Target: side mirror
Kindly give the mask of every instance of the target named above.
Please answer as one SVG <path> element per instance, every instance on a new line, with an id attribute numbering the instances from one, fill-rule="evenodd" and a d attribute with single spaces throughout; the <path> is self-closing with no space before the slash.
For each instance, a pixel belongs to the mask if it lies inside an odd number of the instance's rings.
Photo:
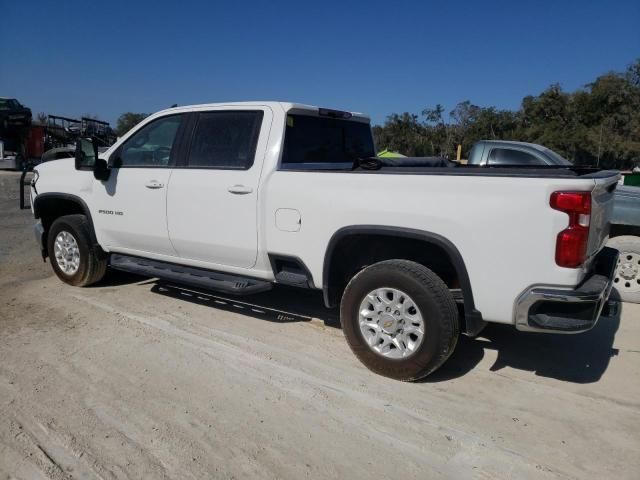
<path id="1" fill-rule="evenodd" d="M 93 170 L 94 176 L 97 180 L 105 181 L 109 178 L 111 170 L 108 166 L 107 161 L 103 159 L 97 158 L 95 162 Z"/>
<path id="2" fill-rule="evenodd" d="M 106 160 L 98 158 L 98 148 L 95 139 L 91 138 L 79 138 L 76 144 L 75 155 L 75 166 L 76 170 L 92 170 L 96 179 L 103 181 L 109 179 L 110 173 Z"/>

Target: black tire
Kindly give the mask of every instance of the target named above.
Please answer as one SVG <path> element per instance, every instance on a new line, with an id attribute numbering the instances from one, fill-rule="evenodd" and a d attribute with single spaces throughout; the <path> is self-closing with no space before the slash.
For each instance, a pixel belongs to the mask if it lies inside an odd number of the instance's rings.
<path id="1" fill-rule="evenodd" d="M 454 350 L 459 334 L 458 311 L 454 300 L 447 286 L 437 275 L 423 265 L 405 260 L 386 260 L 367 267 L 354 276 L 348 284 L 342 297 L 340 312 L 342 329 L 353 352 L 366 367 L 378 374 L 403 381 L 411 381 L 420 379 L 432 373 L 446 361 Z M 376 352 L 368 345 L 360 329 L 359 322 L 359 309 L 361 303 L 369 292 L 382 287 L 393 288 L 407 293 L 418 307 L 423 318 L 425 330 L 423 341 L 411 355 L 400 359 L 387 358 Z"/>
<path id="2" fill-rule="evenodd" d="M 47 237 L 47 250 L 52 267 L 58 278 L 70 285 L 83 287 L 91 285 L 99 281 L 104 277 L 107 267 L 107 256 L 98 246 L 94 247 L 91 238 L 91 227 L 85 215 L 75 214 L 61 217 L 54 221 L 49 230 Z M 56 238 L 61 231 L 67 231 L 75 240 L 78 246 L 80 261 L 77 271 L 72 274 L 67 274 L 61 269 L 55 256 L 54 245 Z"/>

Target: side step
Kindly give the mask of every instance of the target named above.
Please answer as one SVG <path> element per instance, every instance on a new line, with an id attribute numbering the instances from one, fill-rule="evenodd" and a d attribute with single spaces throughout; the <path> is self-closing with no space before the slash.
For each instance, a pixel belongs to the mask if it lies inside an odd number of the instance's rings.
<path id="1" fill-rule="evenodd" d="M 119 254 L 111 254 L 109 262 L 110 266 L 115 269 L 150 277 L 156 277 L 160 279 L 186 285 L 238 295 L 248 295 L 266 291 L 272 288 L 272 283 L 268 281 L 219 272 L 193 267 L 186 266 L 155 260 Z"/>
<path id="2" fill-rule="evenodd" d="M 283 284 L 308 288 L 308 279 L 307 275 L 300 273 L 283 270 L 283 271 L 278 272 L 275 276 L 276 281 Z"/>

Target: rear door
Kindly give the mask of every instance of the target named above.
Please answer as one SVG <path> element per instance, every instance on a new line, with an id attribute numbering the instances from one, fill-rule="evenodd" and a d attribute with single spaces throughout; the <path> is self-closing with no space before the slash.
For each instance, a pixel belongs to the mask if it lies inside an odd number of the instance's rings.
<path id="1" fill-rule="evenodd" d="M 258 187 L 273 113 L 267 107 L 255 106 L 230 109 L 220 108 L 192 113 L 189 139 L 170 180 L 167 204 L 167 220 L 170 239 L 178 254 L 183 259 L 200 261 L 215 265 L 249 268 L 256 264 L 258 240 L 257 211 Z"/>

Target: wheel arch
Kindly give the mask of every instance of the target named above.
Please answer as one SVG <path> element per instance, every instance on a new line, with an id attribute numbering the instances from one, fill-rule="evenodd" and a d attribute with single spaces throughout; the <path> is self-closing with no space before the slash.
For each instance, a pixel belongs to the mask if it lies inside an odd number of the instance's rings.
<path id="1" fill-rule="evenodd" d="M 635 236 L 640 237 L 640 225 L 627 224 L 617 223 L 611 223 L 610 228 L 610 238 L 613 238 L 621 236 Z"/>
<path id="2" fill-rule="evenodd" d="M 445 252 L 455 272 L 461 291 L 462 291 L 467 333 L 474 334 L 480 331 L 485 324 L 480 312 L 476 309 L 471 284 L 465 263 L 457 247 L 449 240 L 441 235 L 432 232 L 401 227 L 378 225 L 353 225 L 342 227 L 334 233 L 328 243 L 325 253 L 322 276 L 322 287 L 325 305 L 330 308 L 337 304 L 336 297 L 340 286 L 331 283 L 332 269 L 336 268 L 333 261 L 337 249 L 348 237 L 367 235 L 367 236 L 411 240 L 433 247 Z"/>
<path id="3" fill-rule="evenodd" d="M 91 213 L 86 203 L 83 199 L 76 195 L 64 193 L 50 192 L 38 194 L 34 200 L 33 207 L 34 217 L 42 222 L 43 232 L 42 244 L 46 245 L 48 232 L 52 223 L 58 218 L 65 215 L 76 214 L 80 214 L 85 215 L 90 227 L 90 234 L 91 240 L 94 245 L 98 245 Z M 42 255 L 46 256 L 46 248 Z"/>

